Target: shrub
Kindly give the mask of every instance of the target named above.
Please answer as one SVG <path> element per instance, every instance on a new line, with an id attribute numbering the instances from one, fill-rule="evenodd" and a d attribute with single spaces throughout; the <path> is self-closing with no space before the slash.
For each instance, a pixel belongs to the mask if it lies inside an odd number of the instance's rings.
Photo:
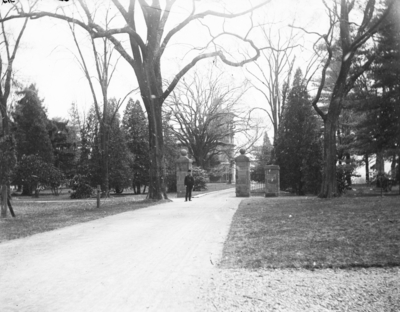
<path id="1" fill-rule="evenodd" d="M 221 180 L 223 173 L 221 169 L 216 168 L 212 168 L 213 169 L 209 170 L 209 174 L 208 172 L 209 177 L 209 181 L 212 182 L 217 182 Z"/>
<path id="2" fill-rule="evenodd" d="M 86 181 L 85 177 L 80 175 L 75 175 L 71 181 L 71 186 L 73 191 L 71 194 L 71 199 L 75 199 L 90 198 L 93 193 L 93 189 Z"/>
<path id="3" fill-rule="evenodd" d="M 46 180 L 45 182 L 46 186 L 50 187 L 54 195 L 59 195 L 60 193 L 60 188 L 61 184 L 65 181 L 65 177 L 63 173 L 57 168 L 53 166 L 48 166 Z"/>
<path id="4" fill-rule="evenodd" d="M 62 172 L 52 164 L 43 161 L 41 157 L 37 155 L 24 155 L 18 164 L 15 173 L 15 182 L 19 183 L 24 184 L 24 188 L 27 187 L 28 189 L 26 193 L 31 195 L 34 190 L 37 197 L 40 191 L 46 187 L 50 187 L 54 193 L 64 181 L 64 176 Z"/>
<path id="5" fill-rule="evenodd" d="M 194 180 L 194 186 L 193 190 L 196 191 L 205 190 L 207 189 L 206 184 L 209 178 L 207 172 L 204 170 L 198 167 L 193 167 L 192 169 L 192 173 Z"/>
<path id="6" fill-rule="evenodd" d="M 339 195 L 342 195 L 346 190 L 347 189 L 351 189 L 351 183 L 349 183 L 348 179 L 354 176 L 358 176 L 354 174 L 356 167 L 356 165 L 352 162 L 348 164 L 341 164 L 336 166 L 336 174 L 337 186 Z"/>
<path id="7" fill-rule="evenodd" d="M 0 184 L 4 184 L 8 183 L 12 175 L 14 167 L 16 166 L 15 143 L 13 136 L 3 136 L 0 142 Z"/>

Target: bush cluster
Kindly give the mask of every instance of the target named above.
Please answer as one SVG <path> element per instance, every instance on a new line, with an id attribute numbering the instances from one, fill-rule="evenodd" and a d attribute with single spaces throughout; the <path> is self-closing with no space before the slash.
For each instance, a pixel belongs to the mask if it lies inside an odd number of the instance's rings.
<path id="1" fill-rule="evenodd" d="M 70 195 L 71 199 L 77 199 L 88 198 L 92 195 L 94 191 L 92 187 L 88 184 L 84 176 L 80 175 L 75 175 L 71 181 L 71 187 L 73 191 Z"/>
<path id="2" fill-rule="evenodd" d="M 192 169 L 192 173 L 194 180 L 194 186 L 193 190 L 196 191 L 207 190 L 207 189 L 206 185 L 209 178 L 207 172 L 199 167 L 193 167 Z"/>

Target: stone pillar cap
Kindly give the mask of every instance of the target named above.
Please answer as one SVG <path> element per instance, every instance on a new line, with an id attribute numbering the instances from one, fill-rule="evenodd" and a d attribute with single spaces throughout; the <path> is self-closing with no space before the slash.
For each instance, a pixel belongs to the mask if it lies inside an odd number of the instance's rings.
<path id="1" fill-rule="evenodd" d="M 192 160 L 187 157 L 188 152 L 187 151 L 186 149 L 181 149 L 180 154 L 182 155 L 175 161 L 178 162 L 185 162 L 192 163 Z"/>
<path id="2" fill-rule="evenodd" d="M 246 151 L 246 150 L 242 148 L 241 150 L 240 148 L 240 153 L 242 154 L 234 158 L 235 162 L 250 162 L 250 161 L 249 157 L 248 157 L 244 155 Z"/>

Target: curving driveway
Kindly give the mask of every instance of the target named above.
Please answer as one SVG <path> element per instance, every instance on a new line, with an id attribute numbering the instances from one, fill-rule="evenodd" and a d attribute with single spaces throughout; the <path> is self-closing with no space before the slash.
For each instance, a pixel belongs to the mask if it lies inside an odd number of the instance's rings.
<path id="1" fill-rule="evenodd" d="M 214 266 L 221 256 L 223 243 L 228 232 L 232 217 L 242 199 L 235 197 L 234 188 L 205 195 L 186 203 L 183 199 L 173 199 L 173 202 L 158 205 L 144 209 L 124 213 L 21 239 L 0 243 L 0 303 L 1 311 L 27 311 L 31 312 L 82 311 L 194 311 L 202 305 L 200 301 L 202 288 L 206 287 L 211 277 Z"/>

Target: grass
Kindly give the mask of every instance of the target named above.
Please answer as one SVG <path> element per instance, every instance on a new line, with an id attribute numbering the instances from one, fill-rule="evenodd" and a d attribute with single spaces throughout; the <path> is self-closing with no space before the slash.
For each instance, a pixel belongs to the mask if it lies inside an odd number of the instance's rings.
<path id="1" fill-rule="evenodd" d="M 353 185 L 351 190 L 346 190 L 344 194 L 343 195 L 347 197 L 358 196 L 382 196 L 396 196 L 400 194 L 399 191 L 399 185 L 397 185 L 393 186 L 391 191 L 385 192 L 380 189 L 382 188 L 378 188 L 374 185 L 362 184 L 357 184 Z"/>
<path id="2" fill-rule="evenodd" d="M 0 243 L 4 241 L 25 237 L 35 234 L 101 218 L 120 213 L 144 208 L 165 202 L 165 200 L 161 201 L 145 200 L 146 195 L 111 196 L 109 199 L 102 199 L 100 208 L 96 208 L 96 200 L 92 198 L 85 200 L 70 200 L 68 192 L 63 192 L 60 196 L 55 196 L 49 193 L 38 198 L 18 196 L 13 199 L 12 203 L 16 218 L 12 218 L 7 210 L 8 217 L 4 219 L 0 218 Z M 206 191 L 193 192 L 193 195 L 231 188 L 235 186 L 221 183 L 210 183 Z M 176 193 L 168 194 L 170 198 L 176 197 Z"/>
<path id="3" fill-rule="evenodd" d="M 400 266 L 400 197 L 396 196 L 387 197 L 344 197 L 327 200 L 311 197 L 252 198 L 243 201 L 235 214 L 229 235 L 223 250 L 223 256 L 220 266 L 228 268 L 339 268 Z"/>
<path id="4" fill-rule="evenodd" d="M 0 242 L 24 237 L 72 225 L 97 219 L 124 212 L 148 207 L 165 201 L 156 202 L 149 200 L 137 200 L 132 197 L 127 197 L 123 198 L 102 200 L 100 208 L 96 208 L 96 200 L 76 201 L 61 201 L 57 202 L 51 201 L 43 202 L 33 201 L 29 202 L 13 200 L 13 207 L 17 218 L 8 217 L 4 219 L 0 219 Z"/>

